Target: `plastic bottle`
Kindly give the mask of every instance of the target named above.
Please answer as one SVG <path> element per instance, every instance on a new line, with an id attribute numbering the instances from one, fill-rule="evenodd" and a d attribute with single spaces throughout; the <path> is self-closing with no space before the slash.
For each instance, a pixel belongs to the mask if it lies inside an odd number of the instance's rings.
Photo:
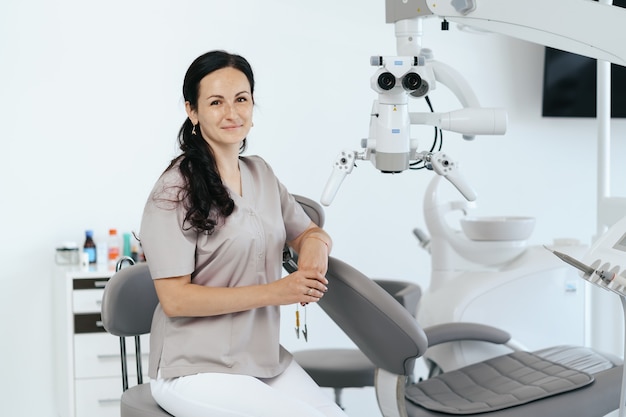
<path id="1" fill-rule="evenodd" d="M 108 259 L 109 267 L 115 267 L 115 265 L 120 256 L 120 247 L 119 238 L 117 234 L 117 230 L 113 228 L 109 229 L 108 250 Z"/>
<path id="2" fill-rule="evenodd" d="M 90 265 L 96 264 L 97 260 L 97 256 L 96 247 L 95 243 L 93 239 L 93 230 L 86 230 L 85 234 L 86 236 L 85 241 L 83 247 L 83 252 L 88 255 L 88 260 Z"/>
<path id="3" fill-rule="evenodd" d="M 131 246 L 131 234 L 129 233 L 124 233 L 123 236 L 123 256 L 127 257 L 131 257 L 132 253 Z"/>

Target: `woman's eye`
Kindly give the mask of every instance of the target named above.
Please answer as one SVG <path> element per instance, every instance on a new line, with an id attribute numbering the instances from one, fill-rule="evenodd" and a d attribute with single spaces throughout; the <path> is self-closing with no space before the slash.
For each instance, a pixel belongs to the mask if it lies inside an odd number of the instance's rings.
<path id="1" fill-rule="evenodd" d="M 239 102 L 246 102 L 249 100 L 245 97 L 240 97 L 236 100 Z"/>
<path id="2" fill-rule="evenodd" d="M 215 100 L 211 102 L 210 103 L 211 106 L 218 105 L 220 104 L 219 100 Z"/>

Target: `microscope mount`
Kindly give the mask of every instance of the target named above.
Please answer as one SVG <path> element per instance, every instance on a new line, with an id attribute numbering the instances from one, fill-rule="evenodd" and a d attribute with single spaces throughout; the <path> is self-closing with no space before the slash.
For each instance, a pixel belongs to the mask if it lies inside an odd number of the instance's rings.
<path id="1" fill-rule="evenodd" d="M 498 33 L 577 54 L 626 66 L 626 46 L 620 36 L 615 36 L 614 31 L 623 26 L 626 19 L 626 9 L 601 2 L 586 0 L 431 0 L 386 0 L 386 23 L 394 23 L 432 16 L 437 16 L 451 22 L 489 32 Z M 595 27 L 589 28 L 592 22 L 598 23 Z"/>

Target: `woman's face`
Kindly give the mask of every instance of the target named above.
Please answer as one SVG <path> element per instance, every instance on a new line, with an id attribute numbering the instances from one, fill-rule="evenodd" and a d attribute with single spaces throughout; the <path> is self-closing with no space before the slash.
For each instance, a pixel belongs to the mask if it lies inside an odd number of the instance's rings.
<path id="1" fill-rule="evenodd" d="M 200 83 L 197 108 L 192 110 L 190 103 L 186 102 L 187 114 L 194 125 L 199 124 L 200 131 L 205 139 L 213 148 L 220 147 L 236 147 L 238 152 L 241 142 L 247 136 L 252 125 L 253 101 L 250 84 L 245 74 L 235 68 L 227 67 L 215 71 L 205 76 Z"/>

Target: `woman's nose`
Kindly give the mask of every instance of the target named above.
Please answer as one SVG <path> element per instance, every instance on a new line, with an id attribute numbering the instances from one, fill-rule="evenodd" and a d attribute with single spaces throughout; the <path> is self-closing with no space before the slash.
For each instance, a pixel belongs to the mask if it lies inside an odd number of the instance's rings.
<path id="1" fill-rule="evenodd" d="M 227 104 L 225 107 L 225 116 L 231 119 L 235 119 L 239 116 L 235 105 L 233 104 Z"/>

